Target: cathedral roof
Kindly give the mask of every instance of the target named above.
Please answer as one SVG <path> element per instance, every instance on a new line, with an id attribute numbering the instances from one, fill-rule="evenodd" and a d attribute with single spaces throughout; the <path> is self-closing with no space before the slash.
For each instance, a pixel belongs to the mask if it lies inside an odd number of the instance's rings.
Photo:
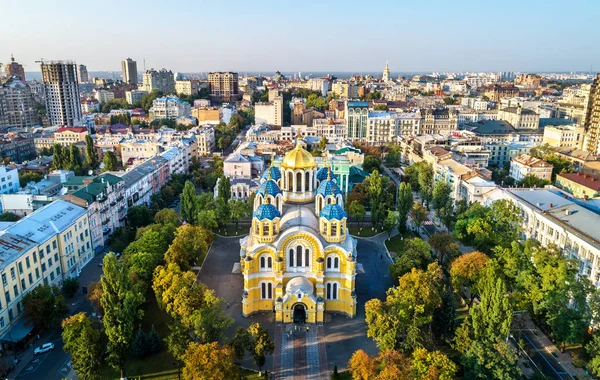
<path id="1" fill-rule="evenodd" d="M 320 195 L 319 194 L 325 197 L 331 195 L 335 196 L 343 194 L 337 185 L 334 181 L 330 179 L 325 179 L 327 180 L 322 181 L 319 186 L 317 190 L 317 194 Z"/>
<path id="2" fill-rule="evenodd" d="M 263 204 L 259 206 L 258 206 L 254 212 L 253 213 L 253 217 L 257 218 L 262 221 L 266 219 L 271 220 L 282 217 L 280 213 L 274 205 L 270 204 Z"/>
<path id="3" fill-rule="evenodd" d="M 282 178 L 281 172 L 279 168 L 272 166 L 271 166 L 261 175 L 261 179 L 267 179 L 270 171 L 271 180 L 272 179 L 276 181 L 277 181 Z"/>
<path id="4" fill-rule="evenodd" d="M 312 155 L 300 145 L 300 138 L 298 138 L 297 144 L 295 148 L 285 154 L 282 162 L 281 167 L 288 169 L 310 169 L 316 167 L 316 163 Z"/>
<path id="5" fill-rule="evenodd" d="M 342 220 L 342 219 L 347 217 L 346 213 L 340 205 L 334 204 L 331 204 L 327 205 L 320 211 L 319 216 L 324 218 L 328 220 Z"/>
<path id="6" fill-rule="evenodd" d="M 257 194 L 259 194 L 263 196 L 263 197 L 267 194 L 274 196 L 278 195 L 283 193 L 277 184 L 273 179 L 271 179 L 262 183 L 258 190 L 257 189 Z"/>
<path id="7" fill-rule="evenodd" d="M 314 286 L 311 281 L 304 277 L 295 277 L 290 279 L 286 285 L 286 293 L 291 294 L 296 294 L 301 293 L 305 295 L 311 295 L 314 291 Z"/>
<path id="8" fill-rule="evenodd" d="M 328 172 L 330 168 L 327 167 L 323 167 L 317 171 L 317 180 L 322 181 L 326 180 L 328 176 Z"/>

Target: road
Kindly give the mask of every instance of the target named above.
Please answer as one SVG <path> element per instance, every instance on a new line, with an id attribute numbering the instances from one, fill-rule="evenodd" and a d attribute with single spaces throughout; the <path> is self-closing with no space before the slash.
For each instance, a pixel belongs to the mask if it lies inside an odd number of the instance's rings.
<path id="1" fill-rule="evenodd" d="M 44 332 L 39 341 L 35 343 L 36 347 L 44 343 L 53 342 L 55 345 L 55 349 L 47 353 L 32 357 L 32 347 L 23 353 L 19 354 L 19 358 L 29 358 L 27 362 L 19 365 L 22 369 L 15 378 L 24 380 L 55 379 L 59 380 L 67 377 L 70 371 L 68 365 L 70 356 L 62 350 L 63 344 L 61 337 L 61 328 L 58 327 L 53 330 Z M 91 262 L 84 267 L 79 278 L 80 285 L 88 287 L 91 282 L 97 281 L 100 277 L 102 270 L 98 264 L 103 260 L 103 255 L 99 254 L 93 258 Z M 81 312 L 85 312 L 89 314 L 93 312 L 92 306 L 80 289 L 75 297 L 69 301 L 69 307 L 71 315 Z"/>
<path id="2" fill-rule="evenodd" d="M 573 378 L 560 364 L 555 357 L 539 347 L 543 346 L 542 345 L 531 331 L 525 330 L 521 330 L 522 336 L 523 348 L 542 373 L 546 376 L 560 380 L 569 380 Z"/>

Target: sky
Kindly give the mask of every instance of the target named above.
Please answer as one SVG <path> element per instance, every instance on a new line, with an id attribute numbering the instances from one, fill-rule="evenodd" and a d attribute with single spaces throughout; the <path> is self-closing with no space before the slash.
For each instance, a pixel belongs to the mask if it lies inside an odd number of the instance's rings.
<path id="1" fill-rule="evenodd" d="M 426 0 L 414 1 L 397 0 L 361 1 L 348 0 L 258 1 L 218 0 L 212 1 L 105 0 L 98 2 L 30 0 L 18 1 L 3 0 L 0 28 L 0 62 L 9 62 L 11 53 L 29 71 L 39 71 L 37 60 L 71 60 L 87 65 L 88 71 L 120 71 L 120 62 L 128 56 L 137 61 L 139 71 L 148 68 L 166 68 L 178 72 L 234 71 L 243 72 L 351 72 L 357 73 L 381 71 L 387 61 L 392 72 L 466 71 L 512 71 L 529 72 L 574 71 L 600 71 L 600 0 L 567 0 L 471 1 Z"/>

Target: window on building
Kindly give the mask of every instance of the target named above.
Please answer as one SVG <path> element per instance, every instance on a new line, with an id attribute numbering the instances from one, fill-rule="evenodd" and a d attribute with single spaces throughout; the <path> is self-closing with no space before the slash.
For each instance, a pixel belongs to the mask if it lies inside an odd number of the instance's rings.
<path id="1" fill-rule="evenodd" d="M 23 273 L 23 269 L 22 262 L 20 262 L 18 263 L 19 273 L 21 274 Z"/>
<path id="2" fill-rule="evenodd" d="M 0 329 L 4 329 L 5 327 L 5 322 L 4 317 L 0 317 Z"/>
<path id="3" fill-rule="evenodd" d="M 40 277 L 39 270 L 40 269 L 36 268 L 35 267 L 36 279 L 39 279 Z"/>
<path id="4" fill-rule="evenodd" d="M 14 268 L 15 267 L 11 268 L 10 269 L 11 279 L 15 279 L 16 277 L 15 271 Z"/>
<path id="5" fill-rule="evenodd" d="M 18 287 L 16 284 L 13 287 L 13 291 L 16 298 L 19 294 Z"/>
<path id="6" fill-rule="evenodd" d="M 268 282 L 261 282 L 261 299 L 272 299 L 272 283 Z"/>
<path id="7" fill-rule="evenodd" d="M 326 286 L 326 298 L 330 300 L 337 300 L 338 298 L 338 284 L 334 282 L 328 282 Z"/>
<path id="8" fill-rule="evenodd" d="M 31 286 L 33 282 L 33 277 L 31 273 L 28 274 L 29 285 Z"/>
<path id="9" fill-rule="evenodd" d="M 26 263 L 26 268 L 29 269 L 30 267 L 30 262 L 29 257 L 26 257 L 25 261 Z"/>
<path id="10" fill-rule="evenodd" d="M 5 287 L 7 284 L 7 278 L 5 273 L 3 273 L 2 276 L 2 281 Z"/>
<path id="11" fill-rule="evenodd" d="M 52 241 L 54 242 L 52 243 L 53 249 L 56 249 L 57 248 L 57 244 L 56 241 Z"/>
<path id="12" fill-rule="evenodd" d="M 10 292 L 8 291 L 9 290 L 5 291 L 5 299 L 7 304 L 11 302 Z"/>
<path id="13" fill-rule="evenodd" d="M 46 270 L 46 264 L 44 263 L 41 264 L 42 272 L 45 272 Z"/>
<path id="14" fill-rule="evenodd" d="M 296 249 L 296 267 L 303 267 L 302 252 L 302 246 L 298 245 Z"/>

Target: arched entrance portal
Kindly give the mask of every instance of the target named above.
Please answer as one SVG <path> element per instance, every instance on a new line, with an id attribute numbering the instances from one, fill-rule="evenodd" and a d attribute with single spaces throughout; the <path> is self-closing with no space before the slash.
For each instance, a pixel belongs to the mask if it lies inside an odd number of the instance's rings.
<path id="1" fill-rule="evenodd" d="M 305 323 L 306 321 L 306 308 L 304 304 L 299 303 L 294 306 L 293 311 L 293 322 L 298 324 L 301 323 Z"/>

